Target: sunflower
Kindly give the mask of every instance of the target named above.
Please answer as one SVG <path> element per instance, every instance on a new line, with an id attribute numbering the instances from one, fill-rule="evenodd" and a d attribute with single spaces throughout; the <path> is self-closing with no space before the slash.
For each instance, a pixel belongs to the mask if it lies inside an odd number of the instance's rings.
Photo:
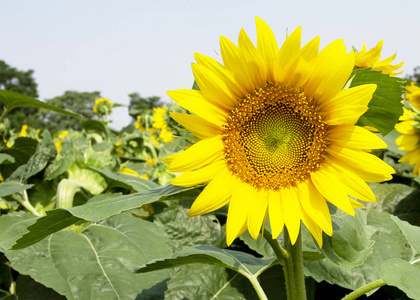
<path id="1" fill-rule="evenodd" d="M 322 232 L 332 235 L 331 218 L 327 201 L 351 215 L 355 215 L 354 208 L 362 206 L 354 198 L 371 202 L 375 202 L 375 196 L 365 181 L 378 182 L 391 179 L 392 168 L 366 150 L 387 147 L 381 139 L 369 131 L 354 124 L 367 109 L 377 85 L 369 84 L 343 89 L 353 69 L 354 63 L 354 52 L 347 53 L 342 40 L 334 41 L 318 53 L 319 37 L 315 38 L 301 48 L 301 27 L 297 28 L 285 41 L 279 50 L 273 33 L 266 23 L 256 17 L 257 33 L 257 47 L 252 43 L 244 30 L 240 31 L 238 46 L 223 36 L 220 40 L 223 64 L 201 54 L 195 54 L 197 63 L 192 65 L 194 76 L 200 90 L 181 90 L 169 91 L 168 95 L 181 106 L 194 114 L 170 113 L 173 118 L 201 140 L 184 151 L 165 158 L 168 171 L 185 172 L 171 181 L 173 185 L 186 187 L 209 183 L 192 205 L 188 215 L 193 216 L 211 212 L 229 203 L 226 234 L 227 245 L 247 230 L 256 240 L 265 220 L 269 217 L 273 238 L 277 237 L 286 226 L 291 242 L 296 243 L 302 221 L 322 247 Z"/>
<path id="2" fill-rule="evenodd" d="M 403 62 L 393 65 L 389 64 L 396 58 L 396 54 L 389 57 L 380 61 L 379 61 L 383 44 L 383 40 L 381 40 L 376 46 L 368 51 L 366 51 L 366 46 L 367 45 L 363 44 L 362 50 L 355 54 L 355 68 L 365 68 L 370 67 L 375 70 L 379 70 L 386 74 L 390 74 L 390 76 L 394 76 L 402 73 L 403 72 L 393 72 L 403 66 Z"/>
<path id="3" fill-rule="evenodd" d="M 412 174 L 415 175 L 420 175 L 420 117 L 418 113 L 414 111 L 404 108 L 404 114 L 400 119 L 401 123 L 396 124 L 395 128 L 399 132 L 403 134 L 396 139 L 396 144 L 400 146 L 398 149 L 408 151 L 401 158 L 398 162 L 408 163 L 411 165 L 415 165 Z"/>
<path id="4" fill-rule="evenodd" d="M 420 110 L 420 88 L 418 84 L 415 82 L 413 81 L 409 84 L 411 85 L 406 86 L 407 93 L 405 95 L 406 100 L 411 103 L 411 104 L 415 109 Z"/>

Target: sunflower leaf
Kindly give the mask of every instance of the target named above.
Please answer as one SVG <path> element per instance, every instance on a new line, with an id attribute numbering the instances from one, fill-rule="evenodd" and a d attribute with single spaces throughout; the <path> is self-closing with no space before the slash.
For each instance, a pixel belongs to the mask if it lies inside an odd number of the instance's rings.
<path id="1" fill-rule="evenodd" d="M 376 71 L 369 68 L 354 70 L 351 76 L 355 75 L 351 82 L 350 87 L 353 87 L 365 84 L 376 84 L 377 88 L 369 104 L 369 109 L 358 120 L 357 125 L 362 126 L 368 126 L 376 128 L 384 136 L 392 130 L 403 112 L 402 107 L 402 96 L 405 91 L 404 85 L 404 81 L 397 77 L 391 77 L 387 74 L 384 74 L 380 71 Z"/>
<path id="2" fill-rule="evenodd" d="M 38 282 L 54 290 L 68 299 L 150 299 L 162 295 L 166 287 L 164 280 L 168 277 L 167 272 L 156 272 L 145 275 L 136 275 L 131 272 L 134 267 L 170 255 L 166 235 L 159 227 L 152 223 L 133 216 L 129 213 L 123 213 L 108 219 L 98 224 L 92 224 L 80 233 L 69 230 L 61 231 L 40 242 L 25 249 L 17 250 L 10 250 L 5 253 L 13 268 L 21 274 L 28 275 Z"/>
<path id="3" fill-rule="evenodd" d="M 275 258 L 267 259 L 263 259 L 257 258 L 249 254 L 243 252 L 216 248 L 216 247 L 206 245 L 202 245 L 192 248 L 186 249 L 176 253 L 172 257 L 161 260 L 156 260 L 156 261 L 135 269 L 135 273 L 144 273 L 152 271 L 166 269 L 184 265 L 195 264 L 205 264 L 221 266 L 231 269 L 239 273 L 248 278 L 257 276 L 265 270 L 278 263 Z"/>
<path id="4" fill-rule="evenodd" d="M 41 240 L 51 234 L 75 223 L 82 219 L 92 222 L 99 222 L 122 212 L 136 208 L 164 199 L 180 197 L 186 197 L 191 191 L 195 195 L 194 188 L 182 188 L 169 185 L 160 187 L 144 192 L 127 195 L 122 195 L 118 193 L 114 194 L 104 194 L 98 195 L 90 199 L 86 204 L 66 209 L 62 209 L 50 210 L 47 215 L 37 219 L 37 225 L 27 229 L 30 231 L 19 239 L 12 249 L 21 249 L 29 246 Z M 56 223 L 60 218 L 67 221 L 65 222 Z M 51 224 L 46 230 L 42 224 Z"/>
<path id="5" fill-rule="evenodd" d="M 391 216 L 392 219 L 397 225 L 402 232 L 409 243 L 413 251 L 413 256 L 412 260 L 417 259 L 420 255 L 420 227 L 414 226 L 405 221 L 400 220 L 399 218 L 395 216 Z"/>
<path id="6" fill-rule="evenodd" d="M 341 268 L 326 259 L 311 262 L 305 261 L 304 263 L 305 275 L 310 276 L 318 282 L 325 280 L 331 284 L 335 284 L 348 289 L 355 290 L 380 278 L 379 270 L 382 263 L 387 260 L 393 258 L 399 258 L 406 261 L 410 260 L 412 256 L 412 251 L 408 245 L 407 241 L 402 232 L 391 218 L 389 213 L 372 210 L 368 210 L 358 209 L 357 212 L 362 211 L 367 214 L 366 220 L 366 224 L 376 229 L 371 238 L 374 242 L 371 249 L 372 253 L 367 258 L 362 265 L 356 266 L 350 269 Z"/>
<path id="7" fill-rule="evenodd" d="M 396 286 L 407 294 L 410 298 L 415 299 L 420 299 L 420 287 L 419 282 L 420 274 L 420 270 L 408 262 L 398 258 L 394 258 L 386 261 L 381 265 L 380 272 L 381 278 L 389 285 Z"/>
<path id="8" fill-rule="evenodd" d="M 360 265 L 365 261 L 371 252 L 371 248 L 374 242 L 370 238 L 375 231 L 375 230 L 366 224 L 366 213 L 359 213 L 354 217 L 338 210 L 336 214 L 332 215 L 332 219 L 334 226 L 334 232 L 331 237 L 324 235 L 324 244 L 320 251 L 329 260 L 333 263 L 342 268 L 351 268 L 355 266 Z"/>

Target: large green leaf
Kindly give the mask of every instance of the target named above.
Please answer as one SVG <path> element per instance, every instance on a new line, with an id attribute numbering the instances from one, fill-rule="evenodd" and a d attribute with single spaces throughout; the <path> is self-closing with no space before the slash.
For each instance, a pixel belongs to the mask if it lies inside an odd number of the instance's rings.
<path id="1" fill-rule="evenodd" d="M 417 259 L 420 255 L 420 227 L 412 225 L 407 222 L 403 221 L 398 218 L 394 216 L 391 216 L 392 219 L 397 225 L 402 232 L 409 243 L 413 251 L 413 259 Z"/>
<path id="2" fill-rule="evenodd" d="M 134 267 L 169 255 L 169 248 L 165 233 L 155 224 L 134 217 L 129 213 L 124 213 L 97 224 L 93 224 L 80 233 L 67 230 L 61 231 L 26 249 L 6 251 L 6 255 L 11 262 L 13 268 L 22 274 L 28 275 L 45 286 L 53 289 L 68 299 L 150 299 L 162 294 L 165 288 L 162 284 L 158 290 L 155 285 L 168 277 L 166 272 L 156 272 L 141 276 L 131 273 Z"/>
<path id="3" fill-rule="evenodd" d="M 360 117 L 357 124 L 361 126 L 371 126 L 379 130 L 380 133 L 385 136 L 387 134 L 393 129 L 399 118 L 403 114 L 401 99 L 402 101 L 402 95 L 405 91 L 403 82 L 397 77 L 391 77 L 387 74 L 367 68 L 368 69 L 359 69 L 354 71 L 354 77 L 351 82 L 350 87 L 353 87 L 365 84 L 377 84 L 377 88 L 370 102 L 368 111 Z"/>
<path id="4" fill-rule="evenodd" d="M 7 164 L 14 163 L 15 161 L 14 157 L 8 154 L 4 153 L 0 153 L 0 164 Z"/>
<path id="5" fill-rule="evenodd" d="M 56 148 L 49 131 L 44 131 L 42 134 L 43 138 L 41 142 L 37 145 L 35 153 L 33 154 L 25 165 L 22 165 L 13 172 L 7 180 L 23 182 L 32 176 L 43 170 L 47 166 L 48 162 L 56 156 L 57 152 Z"/>
<path id="6" fill-rule="evenodd" d="M 5 182 L 1 182 L 0 185 L 0 197 L 3 197 L 11 195 L 28 189 L 34 186 L 33 184 L 22 184 L 18 182 L 11 181 L 7 181 Z"/>
<path id="7" fill-rule="evenodd" d="M 33 107 L 46 109 L 60 113 L 69 116 L 81 118 L 82 116 L 74 112 L 62 109 L 46 103 L 24 95 L 10 91 L 4 90 L 0 90 L 0 101 L 7 105 L 7 111 L 20 107 Z"/>
<path id="8" fill-rule="evenodd" d="M 368 225 L 376 229 L 371 239 L 375 241 L 371 249 L 372 253 L 367 258 L 362 265 L 348 269 L 340 268 L 326 259 L 310 262 L 304 262 L 305 274 L 314 278 L 317 282 L 326 281 L 332 284 L 335 284 L 348 289 L 354 290 L 379 279 L 380 279 L 379 270 L 382 263 L 387 260 L 393 258 L 399 258 L 408 261 L 412 258 L 412 252 L 404 236 L 388 213 L 372 210 L 368 210 L 366 220 Z M 357 209 L 355 213 L 359 214 L 359 211 L 364 209 Z"/>
<path id="9" fill-rule="evenodd" d="M 365 205 L 371 209 L 375 209 L 388 212 L 389 213 L 393 213 L 398 203 L 399 203 L 409 195 L 415 191 L 414 189 L 406 185 L 402 184 L 394 183 L 390 184 L 386 183 L 378 184 L 380 183 L 369 183 L 369 185 L 376 197 L 376 202 L 372 203 L 368 203 Z"/>
<path id="10" fill-rule="evenodd" d="M 416 268 L 411 264 L 406 261 L 397 258 L 386 260 L 381 266 L 380 271 L 381 278 L 389 285 L 395 286 L 404 291 L 407 295 L 413 299 L 420 299 L 420 286 L 419 282 L 420 274 L 420 269 Z"/>
<path id="11" fill-rule="evenodd" d="M 23 235 L 28 232 L 27 228 L 36 222 L 36 218 L 33 214 L 21 211 L 16 213 L 10 213 L 6 215 L 2 215 L 0 218 L 0 249 L 5 250 L 3 249 L 8 249 L 15 244 L 16 240 L 20 238 Z"/>
<path id="12" fill-rule="evenodd" d="M 46 181 L 47 180 L 51 180 L 57 177 L 67 171 L 73 163 L 73 161 L 72 157 L 63 157 L 63 158 L 56 160 L 46 168 L 44 176 Z"/>
<path id="13" fill-rule="evenodd" d="M 11 156 L 15 159 L 15 162 L 8 164 L 4 164 L 0 166 L 0 169 L 3 176 L 6 179 L 20 166 L 27 163 L 30 158 L 35 152 L 36 148 L 38 144 L 38 141 L 34 139 L 22 137 L 15 140 L 15 142 L 11 148 L 7 148 L 3 150 L 3 153 L 7 154 Z"/>
<path id="14" fill-rule="evenodd" d="M 268 268 L 278 263 L 275 258 L 265 259 L 257 258 L 249 254 L 242 252 L 217 248 L 212 246 L 204 245 L 186 249 L 176 253 L 171 257 L 162 260 L 158 260 L 135 269 L 135 273 L 142 273 L 171 268 L 184 265 L 195 264 L 205 264 L 221 266 L 231 269 L 248 278 L 255 278 Z"/>
<path id="15" fill-rule="evenodd" d="M 371 248 L 374 242 L 370 238 L 375 231 L 374 229 L 367 225 L 366 215 L 366 211 L 359 210 L 355 217 L 349 215 L 337 209 L 337 212 L 331 217 L 334 225 L 334 231 L 331 237 L 324 235 L 324 240 L 322 249 L 320 249 L 322 254 L 333 263 L 342 268 L 351 268 L 363 263 L 371 252 Z"/>
<path id="16" fill-rule="evenodd" d="M 160 186 L 152 181 L 141 178 L 131 175 L 121 173 L 117 174 L 104 170 L 98 168 L 90 167 L 90 169 L 94 170 L 106 178 L 108 183 L 108 188 L 115 187 L 122 187 L 127 189 L 131 189 L 137 192 L 141 192 L 155 188 Z"/>
<path id="17" fill-rule="evenodd" d="M 62 209 L 50 210 L 47 215 L 37 219 L 37 223 L 33 226 L 28 228 L 29 232 L 19 240 L 13 249 L 21 249 L 29 246 L 41 240 L 49 235 L 70 225 L 77 222 L 81 219 L 93 222 L 99 222 L 105 219 L 123 212 L 170 197 L 187 197 L 182 194 L 188 194 L 194 188 L 182 188 L 170 185 L 139 193 L 127 195 L 115 194 L 101 194 L 90 199 L 86 204 L 66 209 Z M 51 226 L 46 227 L 42 224 L 51 224 Z M 66 222 L 56 222 L 61 219 Z"/>

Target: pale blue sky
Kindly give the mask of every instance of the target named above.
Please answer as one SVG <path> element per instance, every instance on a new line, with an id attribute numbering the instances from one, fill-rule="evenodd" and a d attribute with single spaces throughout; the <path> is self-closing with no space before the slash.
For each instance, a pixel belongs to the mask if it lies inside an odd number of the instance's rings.
<path id="1" fill-rule="evenodd" d="M 255 42 L 255 14 L 266 21 L 276 34 L 279 44 L 283 42 L 287 28 L 291 33 L 297 26 L 302 25 L 304 43 L 319 35 L 322 47 L 336 39 L 342 38 L 350 51 L 352 45 L 359 49 L 364 41 L 370 49 L 380 40 L 384 38 L 383 57 L 397 53 L 396 63 L 404 61 L 405 74 L 410 74 L 415 66 L 420 65 L 420 19 L 418 15 L 420 8 L 420 0 L 393 1 L 381 0 L 324 1 L 296 0 L 292 1 L 220 0 L 203 1 L 193 0 L 142 1 L 128 0 L 113 1 L 95 0 L 0 0 L 0 59 L 19 69 L 34 69 L 41 100 L 64 94 L 65 90 L 88 91 L 100 91 L 102 95 L 117 103 L 128 104 L 128 93 L 137 92 L 146 97 L 156 95 L 169 102 L 166 91 L 183 87 L 190 88 L 193 80 L 190 64 L 194 61 L 193 54 L 197 52 L 216 58 L 219 52 L 219 36 L 224 35 L 236 43 L 239 32 L 242 26 Z M 120 128 L 130 121 L 126 108 L 116 108 L 113 114 L 113 127 Z"/>

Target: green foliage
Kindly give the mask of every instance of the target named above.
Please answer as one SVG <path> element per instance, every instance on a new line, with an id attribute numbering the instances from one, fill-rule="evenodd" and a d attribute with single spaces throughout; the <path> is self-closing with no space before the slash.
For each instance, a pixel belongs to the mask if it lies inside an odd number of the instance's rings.
<path id="1" fill-rule="evenodd" d="M 156 96 L 153 96 L 145 98 L 140 96 L 140 94 L 136 93 L 132 93 L 128 95 L 130 99 L 129 104 L 129 114 L 134 120 L 135 121 L 138 115 L 140 115 L 144 117 L 147 112 L 147 111 L 151 111 L 154 107 L 160 107 L 164 104 L 160 101 L 160 97 Z M 151 126 L 151 123 L 148 125 Z"/>
<path id="2" fill-rule="evenodd" d="M 365 84 L 376 84 L 377 88 L 369 104 L 369 109 L 358 121 L 358 126 L 370 126 L 376 128 L 384 136 L 392 130 L 403 112 L 402 107 L 402 95 L 405 89 L 402 81 L 397 77 L 392 77 L 379 71 L 375 71 L 370 69 L 359 69 L 352 72 L 354 76 L 351 80 L 350 87 L 353 87 Z"/>
<path id="3" fill-rule="evenodd" d="M 67 91 L 62 95 L 46 100 L 47 104 L 60 108 L 67 111 L 72 111 L 86 119 L 94 119 L 98 117 L 93 112 L 93 110 L 95 99 L 100 98 L 100 93 L 96 91 L 94 92 L 85 92 Z M 70 129 L 77 130 L 82 130 L 82 119 L 78 119 L 65 115 L 59 114 L 49 111 L 42 111 L 42 117 L 46 122 L 45 126 L 52 132 L 57 132 Z"/>

